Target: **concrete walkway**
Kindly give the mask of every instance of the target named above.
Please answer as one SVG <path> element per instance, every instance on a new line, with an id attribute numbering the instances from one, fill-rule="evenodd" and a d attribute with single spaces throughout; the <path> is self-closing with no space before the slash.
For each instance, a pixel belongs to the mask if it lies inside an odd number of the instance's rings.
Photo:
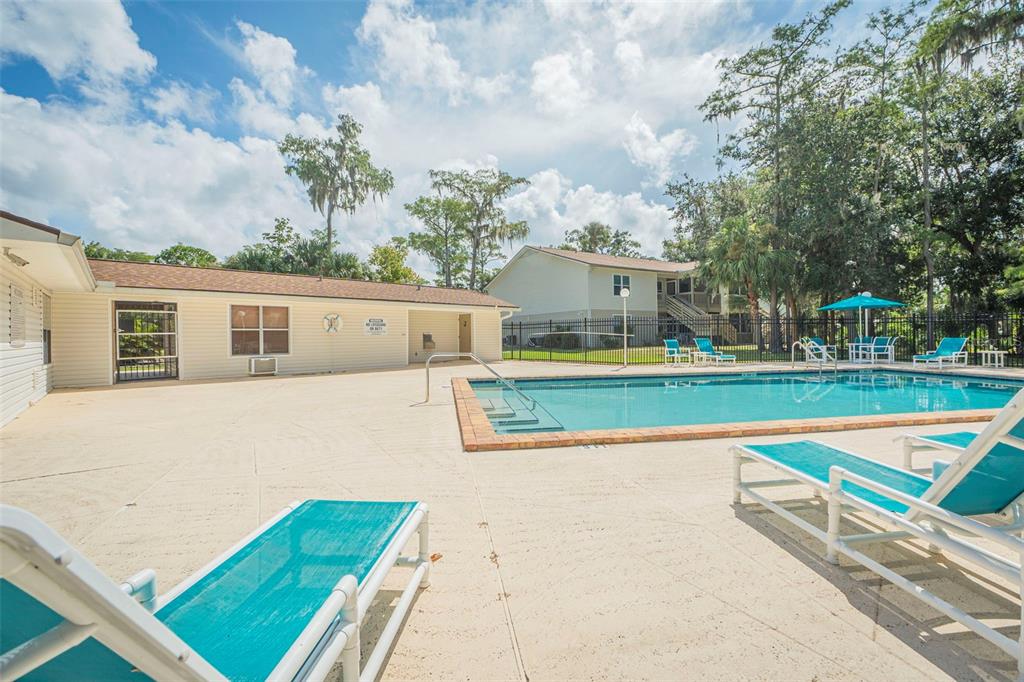
<path id="1" fill-rule="evenodd" d="M 356 374 L 198 383 L 169 383 L 53 393 L 0 432 L 0 497 L 41 516 L 116 580 L 144 567 L 156 568 L 162 589 L 168 589 L 288 503 L 298 498 L 417 499 L 430 503 L 432 551 L 439 553 L 431 587 L 420 595 L 384 672 L 384 679 L 492 680 L 565 679 L 1009 680 L 1014 676 L 1013 662 L 993 647 L 858 566 L 824 564 L 819 544 L 754 505 L 731 506 L 728 440 L 639 444 L 488 453 L 462 453 L 449 384 L 451 376 L 485 376 L 481 367 L 450 364 L 432 371 L 432 403 L 422 406 L 423 368 Z M 916 550 L 888 549 L 885 556 L 971 611 L 1010 623 L 1020 615 L 1019 599 L 996 581 Z M 896 429 L 821 434 L 819 439 L 898 464 Z M 507 362 L 498 367 L 506 375 L 596 373 L 601 368 Z M 385 591 L 370 613 L 370 641 L 397 592 Z M 808 518 L 824 522 L 819 504 L 801 500 Z M 946 427 L 917 427 L 917 433 L 957 430 Z"/>

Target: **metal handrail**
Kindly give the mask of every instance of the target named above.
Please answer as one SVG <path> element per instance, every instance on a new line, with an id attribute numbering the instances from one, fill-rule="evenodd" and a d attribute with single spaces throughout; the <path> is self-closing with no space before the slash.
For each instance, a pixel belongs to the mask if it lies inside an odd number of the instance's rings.
<path id="1" fill-rule="evenodd" d="M 826 348 L 819 346 L 822 358 L 814 361 L 818 364 L 819 374 L 821 374 L 825 365 L 831 360 L 834 372 L 838 372 L 838 354 L 834 355 L 829 354 Z M 795 368 L 796 362 L 795 358 L 796 349 L 799 348 L 803 349 L 805 353 L 805 363 L 811 363 L 811 354 L 815 351 L 807 345 L 802 342 L 802 340 L 794 342 L 791 346 L 791 366 Z"/>
<path id="2" fill-rule="evenodd" d="M 532 404 L 529 409 L 534 410 L 537 406 L 536 400 L 528 396 L 519 389 L 510 381 L 502 376 L 487 363 L 478 357 L 475 353 L 469 352 L 446 352 L 442 353 L 436 353 L 429 356 L 425 363 L 426 375 L 426 388 L 425 403 L 428 403 L 430 399 L 430 383 L 429 379 L 430 363 L 434 358 L 443 357 L 467 357 L 475 361 L 489 371 L 496 379 L 518 395 L 523 401 L 528 401 Z"/>

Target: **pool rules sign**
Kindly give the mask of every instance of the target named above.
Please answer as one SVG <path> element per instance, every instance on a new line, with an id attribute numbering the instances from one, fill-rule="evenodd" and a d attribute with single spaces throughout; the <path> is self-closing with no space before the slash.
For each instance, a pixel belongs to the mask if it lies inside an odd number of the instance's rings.
<path id="1" fill-rule="evenodd" d="M 365 323 L 364 328 L 365 335 L 370 336 L 387 336 L 387 321 L 382 318 L 368 318 Z"/>

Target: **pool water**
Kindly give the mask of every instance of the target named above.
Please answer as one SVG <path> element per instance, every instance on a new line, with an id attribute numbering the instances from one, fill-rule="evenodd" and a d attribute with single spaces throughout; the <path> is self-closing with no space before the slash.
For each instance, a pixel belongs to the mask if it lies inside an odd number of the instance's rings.
<path id="1" fill-rule="evenodd" d="M 512 433 L 630 428 L 943 411 L 1002 408 L 1020 388 L 1024 388 L 1024 382 L 994 379 L 940 376 L 909 372 L 875 371 L 845 371 L 823 374 L 807 372 L 688 375 L 516 380 L 515 385 L 527 398 L 496 381 L 470 381 L 473 389 L 497 433 Z"/>

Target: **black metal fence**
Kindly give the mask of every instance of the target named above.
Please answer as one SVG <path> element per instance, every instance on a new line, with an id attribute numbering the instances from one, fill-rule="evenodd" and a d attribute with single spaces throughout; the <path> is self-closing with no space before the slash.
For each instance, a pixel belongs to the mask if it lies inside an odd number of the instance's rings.
<path id="1" fill-rule="evenodd" d="M 694 337 L 711 337 L 717 350 L 736 355 L 739 362 L 789 361 L 792 344 L 803 337 L 815 336 L 837 346 L 840 358 L 846 359 L 848 343 L 859 335 L 856 319 L 830 316 L 770 319 L 766 317 L 751 321 L 748 316 L 709 316 L 686 323 L 667 317 L 630 318 L 628 322 L 628 361 L 632 364 L 655 364 L 664 362 L 664 339 L 676 339 L 684 346 L 692 346 Z M 875 313 L 864 335 L 898 337 L 895 346 L 897 361 L 910 361 L 913 355 L 933 350 L 942 337 L 968 337 L 969 363 L 980 364 L 982 350 L 1005 350 L 1004 362 L 1007 367 L 1024 367 L 1024 314 L 946 314 L 933 316 L 930 321 L 925 315 Z M 503 324 L 503 358 L 508 359 L 620 365 L 623 361 L 623 325 L 621 317 L 601 319 L 586 318 L 525 322 L 510 321 Z"/>

